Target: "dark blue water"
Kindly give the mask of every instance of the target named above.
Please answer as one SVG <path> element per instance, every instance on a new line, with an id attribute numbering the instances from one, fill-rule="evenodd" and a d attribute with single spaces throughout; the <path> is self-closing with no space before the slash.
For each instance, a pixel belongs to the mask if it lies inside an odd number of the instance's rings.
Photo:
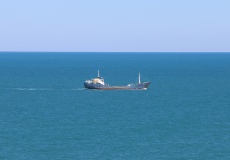
<path id="1" fill-rule="evenodd" d="M 216 53 L 207 53 L 203 54 L 193 53 L 182 53 L 178 54 L 168 53 L 125 53 L 37 53 L 0 53 L 0 159 L 102 159 L 141 159 L 230 159 L 230 54 Z M 107 91 L 87 90 L 83 88 L 83 82 L 87 79 L 97 76 L 98 68 L 106 82 L 112 85 L 125 85 L 136 81 L 139 72 L 146 78 L 152 82 L 147 91 Z"/>

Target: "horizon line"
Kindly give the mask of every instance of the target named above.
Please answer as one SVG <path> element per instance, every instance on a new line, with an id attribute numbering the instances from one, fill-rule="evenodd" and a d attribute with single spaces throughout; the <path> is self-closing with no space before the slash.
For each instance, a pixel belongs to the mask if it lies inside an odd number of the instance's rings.
<path id="1" fill-rule="evenodd" d="M 230 53 L 230 51 L 0 51 L 0 53 Z"/>

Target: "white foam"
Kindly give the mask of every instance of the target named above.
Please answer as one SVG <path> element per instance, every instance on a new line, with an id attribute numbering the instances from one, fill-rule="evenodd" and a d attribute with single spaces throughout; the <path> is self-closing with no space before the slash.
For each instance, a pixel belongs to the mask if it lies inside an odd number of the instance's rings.
<path id="1" fill-rule="evenodd" d="M 85 88 L 79 88 L 65 89 L 58 89 L 44 88 L 5 88 L 8 90 L 12 90 L 27 91 L 44 91 L 59 90 L 65 90 L 74 91 L 81 90 L 85 90 Z"/>
<path id="2" fill-rule="evenodd" d="M 38 90 L 43 91 L 48 90 L 52 90 L 54 89 L 46 88 L 6 88 L 10 90 L 14 90 L 27 91 L 40 91 Z"/>
<path id="3" fill-rule="evenodd" d="M 73 89 L 67 89 L 70 90 L 85 90 L 85 88 L 75 88 Z"/>

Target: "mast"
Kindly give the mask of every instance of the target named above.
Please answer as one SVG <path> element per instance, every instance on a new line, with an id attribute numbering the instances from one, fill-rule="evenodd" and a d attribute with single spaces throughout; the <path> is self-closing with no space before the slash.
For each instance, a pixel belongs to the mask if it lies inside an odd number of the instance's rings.
<path id="1" fill-rule="evenodd" d="M 141 83 L 140 78 L 140 73 L 139 71 L 138 83 L 140 84 Z"/>
<path id="2" fill-rule="evenodd" d="M 98 72 L 98 79 L 100 77 L 99 73 L 99 69 Z"/>

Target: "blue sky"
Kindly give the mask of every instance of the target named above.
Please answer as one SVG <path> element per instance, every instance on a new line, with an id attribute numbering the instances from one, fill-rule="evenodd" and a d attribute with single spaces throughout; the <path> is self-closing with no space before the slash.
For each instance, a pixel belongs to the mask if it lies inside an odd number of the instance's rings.
<path id="1" fill-rule="evenodd" d="M 230 0 L 64 0 L 0 0 L 0 51 L 57 51 L 80 52 L 104 52 L 108 51 L 113 52 L 204 52 L 226 52 L 230 51 Z"/>

